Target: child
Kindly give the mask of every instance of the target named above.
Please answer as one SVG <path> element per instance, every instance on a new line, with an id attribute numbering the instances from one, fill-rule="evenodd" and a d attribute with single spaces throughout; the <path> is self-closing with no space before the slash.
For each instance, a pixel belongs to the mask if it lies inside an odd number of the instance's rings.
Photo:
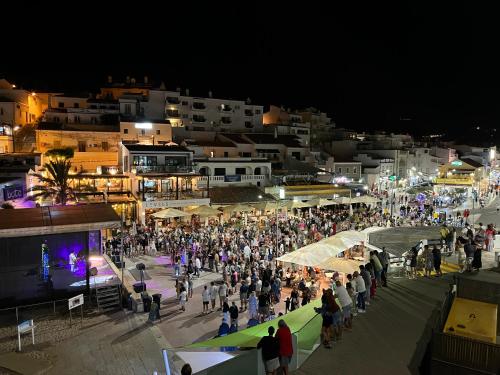
<path id="1" fill-rule="evenodd" d="M 287 297 L 285 301 L 285 314 L 289 312 L 288 311 L 290 310 L 290 304 L 291 302 L 290 297 Z"/>
<path id="2" fill-rule="evenodd" d="M 356 292 L 353 287 L 351 282 L 347 282 L 346 285 L 346 289 L 348 293 L 352 300 L 352 305 L 351 309 L 352 313 L 351 315 L 353 316 L 357 316 L 357 303 L 356 305 L 357 299 Z"/>

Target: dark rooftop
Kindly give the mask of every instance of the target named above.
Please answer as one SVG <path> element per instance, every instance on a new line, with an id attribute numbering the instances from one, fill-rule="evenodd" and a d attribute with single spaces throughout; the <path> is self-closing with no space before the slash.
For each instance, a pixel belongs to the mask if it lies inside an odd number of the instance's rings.
<path id="1" fill-rule="evenodd" d="M 223 137 L 225 137 L 231 141 L 235 143 L 244 144 L 250 144 L 251 142 L 244 138 L 245 137 L 239 134 L 222 134 Z"/>
<path id="2" fill-rule="evenodd" d="M 245 134 L 246 137 L 250 139 L 253 143 L 260 144 L 282 144 L 288 147 L 299 147 L 297 148 L 304 147 L 300 143 L 299 138 L 294 135 L 277 135 L 276 138 L 274 134 L 258 133 L 260 134 Z"/>
<path id="3" fill-rule="evenodd" d="M 228 142 L 220 140 L 214 140 L 212 141 L 195 141 L 190 144 L 188 144 L 188 146 L 192 146 L 211 147 L 236 147 L 232 142 Z"/>
<path id="4" fill-rule="evenodd" d="M 254 186 L 247 187 L 210 187 L 210 199 L 212 204 L 241 204 L 261 202 L 271 201 L 275 201 L 275 198 L 271 195 L 264 192 L 258 188 Z M 260 195 L 263 198 L 259 198 Z"/>
<path id="5" fill-rule="evenodd" d="M 135 151 L 156 152 L 154 151 L 161 152 L 178 152 L 176 151 L 193 152 L 185 147 L 176 145 L 169 146 L 165 145 L 154 145 L 134 144 L 124 144 L 124 148 L 125 147 L 130 151 Z"/>
<path id="6" fill-rule="evenodd" d="M 483 164 L 476 161 L 472 159 L 468 158 L 461 158 L 460 160 L 468 164 L 473 167 L 478 168 L 484 167 L 483 166 Z"/>
<path id="7" fill-rule="evenodd" d="M 60 206 L 43 207 L 24 209 L 0 210 L 0 236 L 12 236 L 12 230 L 19 230 L 18 236 L 23 236 L 24 232 L 20 229 L 39 228 L 43 228 L 51 232 L 58 232 L 50 227 L 65 227 L 71 226 L 70 230 L 61 230 L 60 232 L 77 231 L 81 231 L 86 229 L 73 227 L 81 224 L 88 225 L 92 225 L 100 223 L 114 223 L 119 224 L 120 218 L 110 205 L 100 204 L 94 205 Z M 11 230 L 8 234 L 5 230 Z"/>
<path id="8" fill-rule="evenodd" d="M 46 122 L 39 122 L 37 129 L 40 130 L 53 130 L 76 131 L 101 132 L 120 132 L 120 125 L 94 124 L 70 124 L 66 123 Z"/>

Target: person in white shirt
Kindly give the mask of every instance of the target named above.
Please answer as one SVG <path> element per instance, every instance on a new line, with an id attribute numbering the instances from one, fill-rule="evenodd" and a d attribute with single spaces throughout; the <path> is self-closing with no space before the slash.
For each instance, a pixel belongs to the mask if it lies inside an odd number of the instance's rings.
<path id="1" fill-rule="evenodd" d="M 71 272 L 76 272 L 78 268 L 76 266 L 77 259 L 76 255 L 74 251 L 71 251 L 70 255 L 69 253 L 69 263 Z"/>
<path id="2" fill-rule="evenodd" d="M 357 302 L 358 312 L 363 313 L 365 312 L 365 300 L 366 288 L 365 283 L 362 276 L 360 275 L 358 271 L 354 271 L 353 278 L 356 285 L 356 289 L 358 293 L 357 298 Z"/>
<path id="3" fill-rule="evenodd" d="M 179 300 L 182 312 L 183 311 L 187 311 L 185 310 L 185 306 L 187 299 L 187 292 L 184 288 L 180 293 Z"/>
<path id="4" fill-rule="evenodd" d="M 222 311 L 223 305 L 223 304 L 227 296 L 227 292 L 228 288 L 227 284 L 225 282 L 219 287 L 218 291 L 220 304 L 220 308 Z"/>
<path id="5" fill-rule="evenodd" d="M 248 260 L 250 259 L 251 250 L 249 246 L 247 245 L 249 244 L 246 244 L 243 250 L 245 259 Z"/>
<path id="6" fill-rule="evenodd" d="M 202 292 L 202 297 L 203 309 L 202 313 L 203 315 L 208 314 L 209 305 L 210 299 L 210 292 L 205 284 L 204 289 Z"/>
<path id="7" fill-rule="evenodd" d="M 262 280 L 259 279 L 261 278 L 258 278 L 256 283 L 256 287 L 255 292 L 256 290 L 256 296 L 258 297 L 260 295 L 262 288 Z"/>
<path id="8" fill-rule="evenodd" d="M 218 288 L 212 280 L 210 290 L 211 308 L 212 313 L 215 309 L 216 299 L 218 295 Z"/>
<path id="9" fill-rule="evenodd" d="M 351 310 L 352 300 L 348 293 L 346 288 L 342 284 L 338 279 L 335 283 L 336 287 L 335 290 L 335 294 L 338 298 L 341 306 L 344 317 L 344 323 L 345 327 L 349 329 L 352 327 L 352 323 Z"/>
<path id="10" fill-rule="evenodd" d="M 199 277 L 200 276 L 201 266 L 201 261 L 199 257 L 197 256 L 195 260 L 195 275 Z"/>

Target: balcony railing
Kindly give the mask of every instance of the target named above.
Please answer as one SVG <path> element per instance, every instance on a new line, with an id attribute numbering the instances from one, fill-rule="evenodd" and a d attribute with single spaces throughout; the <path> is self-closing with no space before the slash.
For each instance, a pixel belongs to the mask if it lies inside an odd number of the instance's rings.
<path id="1" fill-rule="evenodd" d="M 163 192 L 145 192 L 144 195 L 144 201 L 163 200 L 173 200 L 194 199 L 198 199 L 207 198 L 207 191 L 180 191 L 177 193 L 174 189 L 173 191 Z M 135 195 L 141 199 L 142 199 L 143 193 L 138 191 Z"/>
<path id="2" fill-rule="evenodd" d="M 138 175 L 143 174 L 159 173 L 184 174 L 196 174 L 194 167 L 194 165 L 186 166 L 176 166 L 158 165 L 156 166 L 132 166 L 131 168 L 132 172 Z"/>
<path id="3" fill-rule="evenodd" d="M 178 104 L 180 103 L 179 98 L 175 97 L 167 97 L 166 99 L 169 104 Z"/>
<path id="4" fill-rule="evenodd" d="M 180 115 L 178 111 L 176 110 L 167 110 L 166 113 L 167 117 L 178 118 L 180 117 Z"/>
<path id="5" fill-rule="evenodd" d="M 207 186 L 208 177 L 210 180 L 210 184 L 213 184 L 214 186 L 221 185 L 228 183 L 236 183 L 234 182 L 249 183 L 264 182 L 266 179 L 266 175 L 228 175 L 224 176 L 201 176 L 198 181 L 198 186 L 203 186 L 203 187 Z"/>

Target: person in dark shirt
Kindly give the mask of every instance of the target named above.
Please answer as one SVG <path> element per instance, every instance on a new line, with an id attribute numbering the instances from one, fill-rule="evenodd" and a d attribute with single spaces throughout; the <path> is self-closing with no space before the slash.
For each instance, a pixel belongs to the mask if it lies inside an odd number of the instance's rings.
<path id="1" fill-rule="evenodd" d="M 276 371 L 280 366 L 279 359 L 279 339 L 273 336 L 275 331 L 274 327 L 270 326 L 268 329 L 268 336 L 262 337 L 262 338 L 257 345 L 257 349 L 262 349 L 262 357 L 264 362 L 266 373 L 274 375 Z"/>
<path id="2" fill-rule="evenodd" d="M 233 300 L 231 307 L 229 308 L 229 312 L 231 320 L 231 325 L 233 325 L 234 324 L 237 328 L 238 326 L 238 316 L 239 314 L 238 309 L 235 302 Z"/>

